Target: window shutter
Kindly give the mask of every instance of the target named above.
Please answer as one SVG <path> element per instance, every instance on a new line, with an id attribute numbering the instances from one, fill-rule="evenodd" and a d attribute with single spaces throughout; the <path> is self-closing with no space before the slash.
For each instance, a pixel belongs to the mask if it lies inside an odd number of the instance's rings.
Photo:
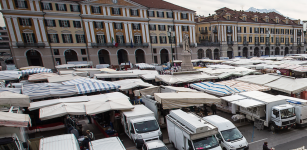
<path id="1" fill-rule="evenodd" d="M 40 2 L 40 7 L 43 11 L 44 9 L 43 4 L 44 3 Z M 49 4 L 49 3 L 48 2 L 48 4 Z"/>
<path id="2" fill-rule="evenodd" d="M 28 18 L 29 26 L 32 26 L 32 23 L 30 18 Z"/>
<path id="3" fill-rule="evenodd" d="M 56 38 L 58 44 L 59 42 L 60 44 L 58 34 L 56 34 Z"/>
<path id="4" fill-rule="evenodd" d="M 136 16 L 139 16 L 139 10 L 136 10 L 136 14 L 137 12 Z"/>
<path id="5" fill-rule="evenodd" d="M 104 27 L 104 22 L 101 22 L 101 25 L 103 29 Z"/>
<path id="6" fill-rule="evenodd" d="M 79 38 L 77 36 L 79 35 L 76 34 L 75 36 L 77 43 L 80 43 Z"/>
<path id="7" fill-rule="evenodd" d="M 44 20 L 45 26 L 49 26 L 47 24 L 47 20 L 45 18 Z"/>
<path id="8" fill-rule="evenodd" d="M 18 6 L 18 4 L 17 0 L 14 0 L 16 8 L 20 8 Z"/>
<path id="9" fill-rule="evenodd" d="M 116 29 L 116 23 L 113 23 L 114 29 Z"/>
<path id="10" fill-rule="evenodd" d="M 64 10 L 67 11 L 67 7 L 65 3 L 64 6 Z"/>
<path id="11" fill-rule="evenodd" d="M 55 20 L 51 20 L 53 21 L 53 27 L 56 27 L 56 23 Z"/>
<path id="12" fill-rule="evenodd" d="M 135 26 L 136 25 L 132 24 L 132 27 L 135 31 Z"/>
<path id="13" fill-rule="evenodd" d="M 181 12 L 181 20 L 183 18 L 183 14 Z"/>
<path id="14" fill-rule="evenodd" d="M 103 37 L 104 43 L 106 43 L 106 39 L 104 34 Z"/>
<path id="15" fill-rule="evenodd" d="M 113 15 L 115 11 L 113 7 L 112 9 L 112 13 Z"/>
<path id="16" fill-rule="evenodd" d="M 70 34 L 70 41 L 71 39 L 70 43 L 74 43 L 73 42 L 72 34 Z"/>
<path id="17" fill-rule="evenodd" d="M 162 37 L 160 36 L 159 35 L 160 43 L 162 43 Z"/>
<path id="18" fill-rule="evenodd" d="M 140 43 L 144 43 L 142 41 L 142 36 L 140 36 Z"/>
<path id="19" fill-rule="evenodd" d="M 154 25 L 154 30 L 156 30 L 156 25 Z"/>
<path id="20" fill-rule="evenodd" d="M 130 14 L 133 15 L 132 13 L 132 9 L 130 9 Z"/>
<path id="21" fill-rule="evenodd" d="M 162 12 L 162 16 L 164 19 L 165 14 L 166 13 Z"/>
<path id="22" fill-rule="evenodd" d="M 158 29 L 160 32 L 160 25 L 158 25 Z"/>
<path id="23" fill-rule="evenodd" d="M 68 27 L 70 27 L 70 21 L 68 20 L 67 19 Z"/>
<path id="24" fill-rule="evenodd" d="M 184 31 L 184 27 L 182 25 L 182 31 Z"/>
<path id="25" fill-rule="evenodd" d="M 94 7 L 92 6 L 91 5 L 92 13 L 94 13 Z"/>
<path id="26" fill-rule="evenodd" d="M 155 36 L 155 41 L 157 44 L 157 36 Z"/>
<path id="27" fill-rule="evenodd" d="M 63 27 L 61 20 L 59 20 L 59 23 L 60 27 Z"/>
<path id="28" fill-rule="evenodd" d="M 96 22 L 94 20 L 93 25 L 94 23 L 94 28 L 97 28 Z"/>
<path id="29" fill-rule="evenodd" d="M 56 7 L 57 12 L 59 9 L 57 2 L 55 5 Z"/>
<path id="30" fill-rule="evenodd" d="M 187 31 L 189 31 L 189 26 L 187 26 Z"/>
<path id="31" fill-rule="evenodd" d="M 159 14 L 158 10 L 156 13 L 157 13 L 157 17 L 160 17 Z"/>
<path id="32" fill-rule="evenodd" d="M 25 8 L 29 8 L 28 7 L 27 1 L 24 1 Z"/>
<path id="33" fill-rule="evenodd" d="M 116 35 L 116 42 L 119 43 L 119 37 L 120 36 Z"/>
<path id="34" fill-rule="evenodd" d="M 22 27 L 23 25 L 22 18 L 19 18 L 19 22 Z"/>
<path id="35" fill-rule="evenodd" d="M 62 37 L 63 43 L 66 43 L 64 36 L 64 34 L 62 34 Z"/>
<path id="36" fill-rule="evenodd" d="M 73 11 L 73 7 L 74 6 L 70 5 L 70 10 Z"/>
<path id="37" fill-rule="evenodd" d="M 123 29 L 123 23 L 120 23 L 121 29 Z"/>
<path id="38" fill-rule="evenodd" d="M 97 43 L 99 43 L 98 40 L 98 35 L 96 35 L 96 39 Z"/>
<path id="39" fill-rule="evenodd" d="M 25 33 L 22 33 L 23 38 L 24 42 L 25 44 L 26 42 L 26 40 Z"/>
<path id="40" fill-rule="evenodd" d="M 138 26 L 139 31 L 141 28 L 139 23 Z"/>
<path id="41" fill-rule="evenodd" d="M 73 21 L 73 24 L 75 28 L 76 26 L 76 21 Z"/>
<path id="42" fill-rule="evenodd" d="M 49 3 L 50 10 L 53 10 L 52 3 Z"/>
<path id="43" fill-rule="evenodd" d="M 99 9 L 99 13 L 101 13 L 101 8 L 100 5 L 98 11 Z"/>
<path id="44" fill-rule="evenodd" d="M 85 35 L 82 35 L 84 42 L 82 43 L 86 43 L 85 40 Z"/>
<path id="45" fill-rule="evenodd" d="M 119 11 L 119 15 L 121 15 L 121 9 L 119 8 L 118 7 Z"/>
<path id="46" fill-rule="evenodd" d="M 33 32 L 32 35 L 34 43 L 36 43 L 36 41 L 35 34 Z"/>
<path id="47" fill-rule="evenodd" d="M 47 36 L 48 38 L 48 40 L 51 44 L 51 39 L 50 41 L 51 37 L 51 34 L 47 34 L 49 35 Z"/>

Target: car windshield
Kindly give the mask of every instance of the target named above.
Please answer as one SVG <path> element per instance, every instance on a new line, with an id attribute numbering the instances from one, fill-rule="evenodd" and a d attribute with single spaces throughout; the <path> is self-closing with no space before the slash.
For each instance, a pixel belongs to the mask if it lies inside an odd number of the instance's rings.
<path id="1" fill-rule="evenodd" d="M 290 108 L 288 109 L 280 110 L 281 115 L 281 119 L 289 118 L 295 116 L 295 113 L 294 108 Z"/>
<path id="2" fill-rule="evenodd" d="M 232 141 L 239 139 L 241 139 L 243 136 L 242 135 L 237 128 L 234 128 L 232 129 L 221 131 L 221 133 L 225 141 L 229 142 Z"/>
<path id="3" fill-rule="evenodd" d="M 168 150 L 168 147 L 167 149 L 164 145 L 164 147 L 162 147 L 150 149 L 148 150 Z"/>
<path id="4" fill-rule="evenodd" d="M 0 150 L 18 150 L 17 146 L 16 146 L 15 142 L 11 142 L 13 143 L 8 143 L 0 145 Z"/>
<path id="5" fill-rule="evenodd" d="M 147 121 L 134 123 L 134 127 L 137 133 L 142 133 L 154 131 L 159 129 L 159 126 L 156 120 L 149 120 L 151 121 Z"/>
<path id="6" fill-rule="evenodd" d="M 195 148 L 195 150 L 205 150 L 213 148 L 218 146 L 219 144 L 215 137 L 213 136 L 209 136 L 211 137 L 207 137 L 196 140 L 193 140 L 193 144 Z"/>

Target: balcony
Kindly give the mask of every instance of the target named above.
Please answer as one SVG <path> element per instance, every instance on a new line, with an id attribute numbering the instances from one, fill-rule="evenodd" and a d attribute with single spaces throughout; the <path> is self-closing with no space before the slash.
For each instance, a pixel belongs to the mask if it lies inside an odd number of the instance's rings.
<path id="1" fill-rule="evenodd" d="M 45 43 L 16 43 L 16 45 L 19 49 L 19 47 L 25 47 L 23 48 L 28 47 L 35 47 L 39 48 L 40 47 L 44 48 L 45 47 Z"/>
<path id="2" fill-rule="evenodd" d="M 234 31 L 231 30 L 227 30 L 227 34 L 230 34 Z"/>
<path id="3" fill-rule="evenodd" d="M 200 30 L 200 33 L 203 34 L 207 34 L 208 32 L 208 30 L 202 30 L 204 29 Z"/>
<path id="4" fill-rule="evenodd" d="M 196 46 L 195 43 L 190 43 L 190 47 L 195 47 Z"/>
<path id="5" fill-rule="evenodd" d="M 300 36 L 302 35 L 302 32 L 297 32 L 297 35 Z"/>
<path id="6" fill-rule="evenodd" d="M 232 41 L 227 41 L 228 46 L 233 46 L 234 44 L 234 42 Z"/>
<path id="7" fill-rule="evenodd" d="M 280 43 L 278 42 L 275 43 L 276 46 L 280 46 Z"/>
<path id="8" fill-rule="evenodd" d="M 289 42 L 287 42 L 286 41 L 285 46 L 290 46 Z"/>
<path id="9" fill-rule="evenodd" d="M 0 49 L 10 49 L 10 45 L 0 45 Z"/>
<path id="10" fill-rule="evenodd" d="M 245 41 L 243 41 L 243 45 L 246 46 L 250 45 L 249 44 L 249 42 Z"/>
<path id="11" fill-rule="evenodd" d="M 302 46 L 302 43 L 301 42 L 297 42 L 297 46 Z"/>
<path id="12" fill-rule="evenodd" d="M 265 44 L 266 46 L 270 46 L 270 42 L 266 42 Z"/>
<path id="13" fill-rule="evenodd" d="M 116 46 L 112 44 L 114 43 L 91 43 L 92 48 L 93 47 L 98 47 L 96 48 L 101 47 L 114 47 Z M 133 43 L 133 46 L 136 47 L 147 47 L 150 45 L 147 43 Z M 131 47 L 131 43 L 118 43 L 118 47 Z"/>
<path id="14" fill-rule="evenodd" d="M 107 45 L 107 43 L 91 43 L 91 46 L 94 47 L 106 47 Z"/>
<path id="15" fill-rule="evenodd" d="M 220 42 L 206 42 L 202 43 L 198 43 L 198 47 L 201 46 L 220 46 Z"/>
<path id="16" fill-rule="evenodd" d="M 217 34 L 218 31 L 215 29 L 214 29 L 211 31 L 215 34 Z"/>
<path id="17" fill-rule="evenodd" d="M 133 43 L 133 46 L 136 47 L 147 47 L 150 45 L 147 43 Z M 127 43 L 129 44 L 126 44 L 126 46 L 131 46 L 131 43 Z"/>
<path id="18" fill-rule="evenodd" d="M 255 46 L 260 46 L 260 44 L 257 40 L 255 43 Z"/>

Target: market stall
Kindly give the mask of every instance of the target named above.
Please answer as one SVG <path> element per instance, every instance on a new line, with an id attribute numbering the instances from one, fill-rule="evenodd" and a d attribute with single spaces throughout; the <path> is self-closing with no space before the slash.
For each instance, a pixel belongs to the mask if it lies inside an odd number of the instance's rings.
<path id="1" fill-rule="evenodd" d="M 55 77 L 55 78 L 59 76 L 58 74 L 54 73 L 50 73 L 42 72 L 44 73 L 40 73 L 29 75 L 28 80 L 28 81 L 32 82 L 36 82 L 47 81 L 48 78 L 51 77 Z"/>
<path id="2" fill-rule="evenodd" d="M 51 69 L 43 68 L 31 68 L 33 69 L 22 70 L 21 73 L 23 76 L 28 75 L 39 73 L 44 73 L 42 72 L 48 73 L 52 73 L 52 70 Z"/>
<path id="3" fill-rule="evenodd" d="M 86 113 L 85 108 L 83 103 L 61 103 L 59 104 L 58 104 L 41 108 L 40 109 L 39 114 L 39 118 L 42 120 L 46 120 L 50 119 L 64 116 L 69 115 L 85 115 Z"/>
<path id="4" fill-rule="evenodd" d="M 282 77 L 276 74 L 265 74 L 263 75 L 250 75 L 235 79 L 235 80 L 245 82 L 247 83 L 251 83 L 259 85 L 263 85 L 270 82 L 274 81 Z"/>
<path id="5" fill-rule="evenodd" d="M 163 82 L 168 85 L 176 84 L 187 83 L 195 82 L 205 80 L 217 79 L 219 77 L 215 76 L 211 76 L 203 73 L 192 73 L 190 74 L 182 74 L 164 75 L 156 75 L 156 79 L 155 77 L 156 82 L 162 81 Z"/>
<path id="6" fill-rule="evenodd" d="M 31 126 L 31 119 L 29 115 L 27 114 L 14 113 L 8 112 L 0 112 L 0 126 L 13 127 L 26 127 Z"/>
<path id="7" fill-rule="evenodd" d="M 190 88 L 191 87 L 198 90 L 203 91 L 207 93 L 214 94 L 212 95 L 222 96 L 231 95 L 237 93 L 244 92 L 245 90 L 227 86 L 228 85 L 223 85 L 210 82 L 200 82 L 202 83 L 198 83 L 190 84 Z"/>
<path id="8" fill-rule="evenodd" d="M 29 96 L 22 94 L 15 93 L 7 91 L 3 92 L 1 92 L 0 95 L 0 105 L 7 105 L 14 106 L 25 107 L 29 107 L 30 103 L 30 99 Z"/>

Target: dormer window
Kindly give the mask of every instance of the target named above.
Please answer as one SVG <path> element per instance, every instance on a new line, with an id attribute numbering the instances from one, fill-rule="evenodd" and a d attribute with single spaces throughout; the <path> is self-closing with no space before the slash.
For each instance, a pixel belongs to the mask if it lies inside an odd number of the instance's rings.
<path id="1" fill-rule="evenodd" d="M 217 16 L 215 14 L 214 16 L 214 20 L 217 20 Z"/>
<path id="2" fill-rule="evenodd" d="M 243 21 L 246 21 L 246 17 L 243 17 Z"/>
<path id="3" fill-rule="evenodd" d="M 269 22 L 269 20 L 270 19 L 266 18 L 266 22 Z"/>
<path id="4" fill-rule="evenodd" d="M 230 20 L 230 16 L 227 16 L 227 20 Z"/>
<path id="5" fill-rule="evenodd" d="M 288 20 L 286 20 L 286 24 L 288 24 Z"/>
<path id="6" fill-rule="evenodd" d="M 258 22 L 258 18 L 255 18 L 255 22 Z"/>
<path id="7" fill-rule="evenodd" d="M 276 19 L 276 23 L 279 23 L 279 21 L 280 20 Z"/>

